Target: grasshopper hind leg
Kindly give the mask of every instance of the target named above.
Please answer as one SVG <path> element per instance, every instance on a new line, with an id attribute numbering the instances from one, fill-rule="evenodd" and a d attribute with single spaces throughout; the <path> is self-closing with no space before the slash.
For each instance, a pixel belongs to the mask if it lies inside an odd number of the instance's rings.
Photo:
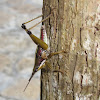
<path id="1" fill-rule="evenodd" d="M 26 28 L 25 24 L 23 23 L 21 27 L 25 30 Z"/>
<path id="2" fill-rule="evenodd" d="M 44 15 L 41 15 L 37 16 L 37 17 L 32 19 L 28 21 L 23 23 L 24 24 L 26 24 L 35 20 L 36 19 L 37 19 L 43 16 Z"/>

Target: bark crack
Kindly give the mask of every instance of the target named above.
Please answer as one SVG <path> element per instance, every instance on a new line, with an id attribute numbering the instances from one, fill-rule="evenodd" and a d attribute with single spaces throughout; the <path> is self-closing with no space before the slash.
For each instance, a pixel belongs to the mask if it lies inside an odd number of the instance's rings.
<path id="1" fill-rule="evenodd" d="M 81 39 L 82 35 L 81 37 L 82 33 L 82 28 L 80 28 L 80 45 L 82 49 L 82 37 Z"/>
<path id="2" fill-rule="evenodd" d="M 97 57 L 97 54 L 98 42 L 95 49 L 95 57 Z"/>
<path id="3" fill-rule="evenodd" d="M 76 1 L 76 13 L 77 11 L 77 0 Z"/>
<path id="4" fill-rule="evenodd" d="M 75 65 L 73 71 L 72 82 L 72 86 L 73 96 L 73 100 L 75 100 L 74 93 L 74 80 L 75 70 L 77 63 L 78 53 L 76 54 Z"/>
<path id="5" fill-rule="evenodd" d="M 88 55 L 86 51 L 85 50 L 86 58 L 86 64 L 88 68 Z"/>
<path id="6" fill-rule="evenodd" d="M 81 88 L 80 95 L 81 93 L 83 88 L 82 84 L 83 80 L 83 75 L 81 75 L 81 85 L 80 83 Z"/>

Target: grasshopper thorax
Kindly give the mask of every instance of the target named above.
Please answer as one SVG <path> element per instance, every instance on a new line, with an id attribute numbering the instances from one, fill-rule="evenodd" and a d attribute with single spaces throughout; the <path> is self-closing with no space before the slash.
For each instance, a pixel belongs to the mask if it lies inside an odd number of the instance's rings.
<path id="1" fill-rule="evenodd" d="M 41 56 L 42 59 L 48 59 L 48 57 L 49 53 L 45 50 L 46 51 L 42 51 Z"/>

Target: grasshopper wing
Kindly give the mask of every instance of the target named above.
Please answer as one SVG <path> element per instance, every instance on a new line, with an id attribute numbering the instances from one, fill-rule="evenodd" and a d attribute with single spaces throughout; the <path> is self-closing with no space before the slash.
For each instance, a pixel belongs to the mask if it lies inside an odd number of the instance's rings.
<path id="1" fill-rule="evenodd" d="M 43 49 L 39 46 L 38 45 L 36 52 L 35 65 L 33 66 L 37 68 L 37 66 L 39 66 L 44 59 L 41 58 L 41 55 L 43 51 L 46 51 Z M 44 25 L 42 25 L 41 30 L 40 39 L 43 41 L 47 44 L 48 44 L 47 41 L 48 43 L 47 39 L 47 36 L 46 31 Z"/>

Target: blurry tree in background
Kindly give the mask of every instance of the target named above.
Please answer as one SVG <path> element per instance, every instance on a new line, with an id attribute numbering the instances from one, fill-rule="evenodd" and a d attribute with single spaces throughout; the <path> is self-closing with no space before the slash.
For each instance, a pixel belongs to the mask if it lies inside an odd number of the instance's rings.
<path id="1" fill-rule="evenodd" d="M 53 72 L 49 70 L 46 69 L 48 68 L 42 69 L 41 82 L 41 100 L 100 100 L 100 1 L 98 0 L 48 0 L 44 0 L 43 3 L 43 12 L 44 18 L 49 15 L 52 11 L 53 9 L 53 14 L 51 18 L 46 21 L 45 22 L 46 29 L 48 36 L 50 44 L 50 51 L 53 52 L 62 50 L 66 50 L 68 53 L 57 56 L 51 57 L 53 58 L 49 61 L 53 67 L 53 69 L 60 69 L 64 71 L 64 74 L 57 72 Z"/>
<path id="2" fill-rule="evenodd" d="M 37 16 L 41 15 L 42 11 L 42 0 L 0 0 L 0 100 L 41 100 L 39 99 L 40 95 L 40 72 L 39 72 L 35 75 L 26 91 L 24 93 L 23 91 L 27 83 L 31 73 L 34 65 L 35 53 L 36 48 L 36 44 L 32 42 L 32 41 L 22 28 L 20 27 L 22 23 L 27 21 Z M 37 25 L 32 31 L 32 33 L 38 37 L 40 36 L 40 29 L 41 25 Z M 41 18 L 27 24 L 27 27 L 30 27 L 41 20 Z"/>

